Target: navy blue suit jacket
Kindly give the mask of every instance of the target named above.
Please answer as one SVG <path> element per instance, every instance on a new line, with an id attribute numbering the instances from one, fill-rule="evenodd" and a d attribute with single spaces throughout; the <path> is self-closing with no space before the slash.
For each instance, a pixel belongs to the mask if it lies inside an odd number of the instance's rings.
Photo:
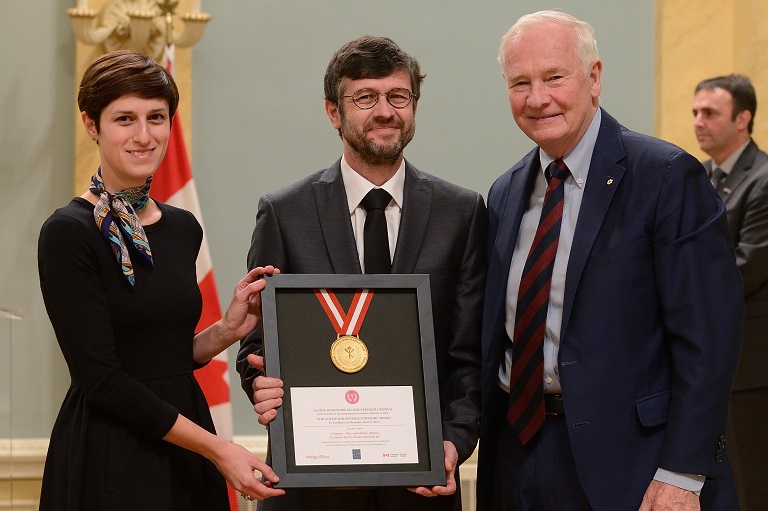
<path id="1" fill-rule="evenodd" d="M 594 510 L 636 510 L 657 468 L 708 476 L 702 495 L 703 509 L 737 510 L 732 479 L 724 450 L 727 410 L 740 343 L 743 312 L 742 286 L 722 202 L 717 198 L 699 161 L 674 145 L 627 130 L 603 110 L 567 269 L 558 366 L 571 444 L 581 483 Z M 504 329 L 506 287 L 510 264 L 522 215 L 526 210 L 536 173 L 541 170 L 537 147 L 494 182 L 489 194 L 489 261 L 483 321 L 483 405 L 478 485 L 478 509 L 484 509 L 489 496 L 495 432 L 499 416 L 491 401 L 496 392 L 498 370 L 509 342 Z"/>

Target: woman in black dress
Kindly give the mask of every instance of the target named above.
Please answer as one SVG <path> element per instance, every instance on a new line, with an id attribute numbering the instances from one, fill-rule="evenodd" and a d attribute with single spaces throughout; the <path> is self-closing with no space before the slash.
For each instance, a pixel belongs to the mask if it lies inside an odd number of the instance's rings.
<path id="1" fill-rule="evenodd" d="M 270 467 L 242 447 L 216 436 L 206 400 L 192 372 L 255 328 L 260 320 L 260 291 L 265 287 L 260 275 L 277 271 L 271 267 L 253 269 L 236 286 L 234 296 L 223 318 L 202 332 L 194 332 L 203 306 L 196 279 L 195 262 L 202 240 L 202 228 L 190 212 L 149 199 L 150 180 L 165 155 L 172 119 L 178 103 L 178 90 L 170 75 L 152 59 L 129 49 L 101 56 L 86 70 L 77 100 L 86 131 L 98 145 L 101 165 L 92 178 L 90 189 L 56 212 L 42 226 L 38 250 L 39 273 L 45 305 L 70 372 L 72 381 L 53 429 L 44 473 L 40 510 L 229 510 L 225 479 L 248 499 L 261 499 L 285 493 L 271 486 L 279 480 Z M 265 483 L 255 476 L 254 469 L 265 475 Z"/>

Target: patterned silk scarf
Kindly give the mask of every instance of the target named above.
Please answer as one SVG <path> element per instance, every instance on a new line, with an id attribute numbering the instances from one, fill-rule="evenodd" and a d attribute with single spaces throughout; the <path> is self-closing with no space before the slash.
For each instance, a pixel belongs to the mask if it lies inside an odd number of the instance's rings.
<path id="1" fill-rule="evenodd" d="M 142 259 L 152 268 L 153 263 L 151 251 L 143 228 L 136 214 L 147 207 L 149 199 L 149 192 L 152 179 L 151 175 L 143 186 L 126 189 L 111 194 L 105 189 L 101 174 L 101 167 L 97 172 L 92 176 L 90 191 L 100 196 L 99 200 L 94 209 L 94 217 L 97 226 L 112 249 L 124 275 L 133 289 L 135 285 L 135 277 L 133 267 L 128 249 L 124 240 L 124 236 L 128 237 Z"/>

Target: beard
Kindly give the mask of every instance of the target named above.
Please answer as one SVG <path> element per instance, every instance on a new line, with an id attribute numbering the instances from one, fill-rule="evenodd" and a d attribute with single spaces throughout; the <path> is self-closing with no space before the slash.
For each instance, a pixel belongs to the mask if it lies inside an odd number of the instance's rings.
<path id="1" fill-rule="evenodd" d="M 404 149 L 414 136 L 415 128 L 415 122 L 406 125 L 399 119 L 395 117 L 383 120 L 379 119 L 370 120 L 360 130 L 355 126 L 342 114 L 341 135 L 350 148 L 354 150 L 365 163 L 371 165 L 394 165 L 401 157 Z M 394 126 L 400 129 L 400 135 L 395 141 L 377 142 L 367 137 L 365 133 L 378 126 Z"/>

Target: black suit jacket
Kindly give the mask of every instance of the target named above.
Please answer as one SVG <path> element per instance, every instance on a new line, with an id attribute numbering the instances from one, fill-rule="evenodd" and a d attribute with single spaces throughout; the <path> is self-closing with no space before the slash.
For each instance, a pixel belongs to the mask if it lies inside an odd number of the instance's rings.
<path id="1" fill-rule="evenodd" d="M 754 141 L 750 141 L 725 180 L 719 194 L 725 205 L 727 220 L 735 248 L 737 264 L 744 282 L 745 316 L 742 350 L 733 390 L 741 390 L 768 386 L 768 309 L 768 154 L 760 150 Z M 712 159 L 703 163 L 709 174 L 712 168 Z"/>
<path id="2" fill-rule="evenodd" d="M 485 276 L 485 250 L 487 223 L 485 203 L 480 195 L 419 171 L 406 161 L 403 206 L 397 242 L 392 264 L 392 273 L 413 274 L 429 274 L 430 281 L 444 438 L 455 443 L 461 463 L 473 453 L 479 434 L 480 398 L 480 337 L 483 289 Z M 341 274 L 357 274 L 361 273 L 339 161 L 332 166 L 286 188 L 261 198 L 248 259 L 248 268 L 272 264 L 284 273 Z M 247 364 L 246 355 L 261 350 L 260 332 L 255 332 L 242 342 L 238 355 L 237 367 L 245 393 L 252 399 L 252 381 L 259 373 Z M 393 372 L 398 361 L 393 357 Z"/>

